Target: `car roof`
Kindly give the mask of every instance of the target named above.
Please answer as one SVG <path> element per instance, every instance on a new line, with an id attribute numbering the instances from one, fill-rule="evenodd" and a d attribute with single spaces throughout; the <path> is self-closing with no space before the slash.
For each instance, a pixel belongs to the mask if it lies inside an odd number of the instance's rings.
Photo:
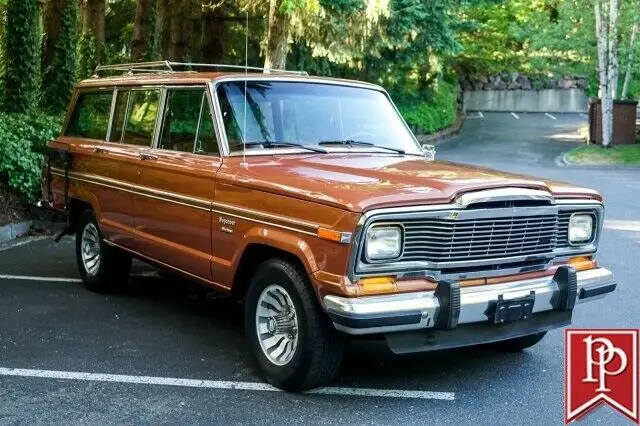
<path id="1" fill-rule="evenodd" d="M 383 90 L 380 86 L 370 83 L 352 80 L 291 74 L 275 72 L 269 73 L 247 72 L 201 72 L 181 71 L 179 72 L 170 72 L 131 74 L 103 77 L 93 77 L 82 81 L 77 84 L 77 88 L 96 88 L 128 86 L 169 85 L 200 85 L 212 82 L 229 79 L 236 80 L 261 80 L 307 82 L 344 85 L 364 87 L 379 90 Z"/>

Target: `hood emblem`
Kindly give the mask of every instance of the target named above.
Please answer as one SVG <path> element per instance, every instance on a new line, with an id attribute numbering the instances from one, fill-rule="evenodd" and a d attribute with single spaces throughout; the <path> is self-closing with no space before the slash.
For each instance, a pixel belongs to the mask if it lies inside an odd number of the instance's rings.
<path id="1" fill-rule="evenodd" d="M 454 211 L 450 213 L 449 218 L 452 220 L 457 220 L 459 216 L 459 212 L 455 211 Z"/>

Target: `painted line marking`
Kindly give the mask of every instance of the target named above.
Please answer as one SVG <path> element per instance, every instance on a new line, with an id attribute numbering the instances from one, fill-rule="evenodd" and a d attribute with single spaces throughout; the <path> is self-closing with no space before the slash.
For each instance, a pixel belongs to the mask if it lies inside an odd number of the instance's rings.
<path id="1" fill-rule="evenodd" d="M 604 225 L 605 228 L 608 229 L 623 231 L 640 232 L 640 221 L 624 220 L 605 220 Z"/>
<path id="2" fill-rule="evenodd" d="M 11 280 L 35 281 L 52 282 L 60 282 L 81 283 L 82 279 L 77 278 L 57 277 L 31 276 L 26 275 L 22 275 L 0 274 L 0 279 Z M 151 277 L 152 278 L 162 278 L 162 275 L 160 273 L 153 271 L 149 271 L 130 275 L 131 278 Z"/>
<path id="3" fill-rule="evenodd" d="M 49 238 L 51 238 L 47 236 L 42 236 L 38 237 L 28 237 L 24 239 L 19 240 L 19 241 L 8 242 L 6 245 L 0 246 L 0 252 L 4 251 L 25 245 L 34 242 L 43 240 Z"/>
<path id="4" fill-rule="evenodd" d="M 549 113 L 545 113 L 545 115 L 553 120 L 556 120 L 556 117 Z"/>
<path id="5" fill-rule="evenodd" d="M 14 275 L 0 274 L 0 279 L 13 280 L 37 281 L 60 282 L 68 282 L 79 283 L 83 280 L 76 278 L 72 278 L 50 277 L 30 276 L 20 275 Z"/>
<path id="6" fill-rule="evenodd" d="M 25 377 L 70 380 L 154 385 L 196 388 L 281 392 L 283 391 L 266 383 L 230 381 L 206 380 L 143 376 L 75 372 L 29 369 L 16 369 L 0 367 L 0 376 Z M 310 394 L 344 396 L 383 397 L 413 399 L 455 400 L 455 393 L 451 392 L 416 391 L 387 389 L 350 388 L 342 387 L 324 387 L 305 392 Z"/>
<path id="7" fill-rule="evenodd" d="M 484 116 L 482 112 L 480 111 L 478 111 L 478 117 L 480 118 L 484 118 Z"/>
<path id="8" fill-rule="evenodd" d="M 516 113 L 512 112 L 511 111 L 511 115 L 516 119 L 519 119 L 520 118 Z"/>

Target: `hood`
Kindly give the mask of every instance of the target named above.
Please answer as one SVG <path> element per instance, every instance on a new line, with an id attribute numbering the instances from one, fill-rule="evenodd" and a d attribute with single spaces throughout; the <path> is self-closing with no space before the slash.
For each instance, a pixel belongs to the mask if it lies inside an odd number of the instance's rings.
<path id="1" fill-rule="evenodd" d="M 361 212 L 376 208 L 425 204 L 450 203 L 459 194 L 475 190 L 508 187 L 539 189 L 549 191 L 557 198 L 585 198 L 600 199 L 598 192 L 573 186 L 566 183 L 549 181 L 463 164 L 441 161 L 429 161 L 417 156 L 403 156 L 349 153 L 344 154 L 249 156 L 243 161 L 242 157 L 228 157 L 219 172 L 218 179 L 222 182 L 277 193 L 288 196 L 317 202 L 356 212 Z"/>

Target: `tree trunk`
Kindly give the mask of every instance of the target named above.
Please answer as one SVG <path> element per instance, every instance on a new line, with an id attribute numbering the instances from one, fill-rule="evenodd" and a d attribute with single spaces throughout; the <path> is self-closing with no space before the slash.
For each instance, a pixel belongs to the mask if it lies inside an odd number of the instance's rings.
<path id="1" fill-rule="evenodd" d="M 191 58 L 190 45 L 189 41 L 193 30 L 192 26 L 194 22 L 194 14 L 198 13 L 201 9 L 201 2 L 198 0 L 167 0 L 165 12 L 163 14 L 163 39 L 167 44 L 165 51 L 165 59 L 176 61 L 183 61 Z"/>
<path id="2" fill-rule="evenodd" d="M 267 42 L 264 68 L 269 69 L 286 69 L 286 58 L 288 51 L 288 42 L 290 30 L 290 17 L 280 10 L 284 0 L 270 0 L 269 18 L 267 36 Z"/>
<path id="3" fill-rule="evenodd" d="M 189 60 L 196 62 L 201 62 L 201 45 L 203 33 L 202 23 L 203 9 L 201 0 L 196 2 L 191 2 L 190 7 L 189 21 L 188 50 L 187 55 Z"/>
<path id="4" fill-rule="evenodd" d="M 158 51 L 162 59 L 165 60 L 169 58 L 169 47 L 170 25 L 171 23 L 169 5 L 169 0 L 157 0 L 156 34 L 158 41 Z"/>
<path id="5" fill-rule="evenodd" d="M 102 58 L 102 52 L 105 41 L 105 0 L 82 0 L 82 33 L 90 35 L 95 39 L 96 45 L 96 62 L 100 63 Z"/>
<path id="6" fill-rule="evenodd" d="M 40 101 L 41 106 L 46 110 L 56 113 L 64 111 L 71 96 L 76 78 L 76 55 L 77 41 L 78 5 L 77 0 L 49 0 L 43 15 L 44 31 L 44 40 L 42 52 L 41 87 L 47 90 L 42 90 Z"/>
<path id="7" fill-rule="evenodd" d="M 218 63 L 222 62 L 224 47 L 223 41 L 225 32 L 223 10 L 219 7 L 214 8 L 208 8 L 203 11 L 202 20 L 202 35 L 200 48 L 201 50 L 200 55 L 203 62 L 210 63 Z"/>
<path id="8" fill-rule="evenodd" d="M 11 0 L 7 2 L 5 44 L 6 48 L 4 84 L 5 82 L 3 109 L 11 113 L 23 113 L 28 111 L 33 104 L 36 94 L 39 63 L 37 53 L 38 39 L 37 28 L 38 6 L 36 0 Z"/>
<path id="9" fill-rule="evenodd" d="M 169 42 L 168 55 L 167 59 L 174 61 L 180 61 L 185 59 L 188 43 L 186 19 L 184 8 L 184 1 L 180 0 L 169 0 L 169 22 Z"/>
<path id="10" fill-rule="evenodd" d="M 68 0 L 48 0 L 45 5 L 43 16 L 44 39 L 42 53 L 42 70 L 45 71 L 51 66 L 55 55 L 55 47 L 61 31 L 64 10 L 67 5 Z"/>
<path id="11" fill-rule="evenodd" d="M 602 143 L 604 147 L 609 146 L 611 142 L 613 125 L 612 121 L 613 117 L 612 100 L 610 104 L 611 94 L 609 87 L 609 78 L 608 74 L 610 69 L 608 63 L 609 59 L 608 50 L 608 32 L 604 25 L 605 19 L 603 19 L 602 0 L 595 0 L 595 7 L 596 37 L 597 38 L 598 54 L 599 83 L 599 96 L 601 100 L 602 128 Z"/>
<path id="12" fill-rule="evenodd" d="M 611 101 L 615 100 L 617 97 L 618 75 L 617 41 L 617 29 L 618 7 L 618 0 L 610 0 L 609 13 L 609 20 L 608 45 L 609 63 L 608 61 L 609 69 L 609 80 L 610 82 L 609 87 L 611 94 Z"/>
<path id="13" fill-rule="evenodd" d="M 624 82 L 622 91 L 621 95 L 621 99 L 628 99 L 628 91 L 632 75 L 632 70 L 635 59 L 635 49 L 637 34 L 639 29 L 638 16 L 637 14 L 632 28 L 629 51 L 626 70 Z"/>
<path id="14" fill-rule="evenodd" d="M 146 60 L 152 47 L 151 44 L 150 46 L 153 18 L 153 0 L 137 0 L 131 50 L 131 60 L 135 62 Z"/>

